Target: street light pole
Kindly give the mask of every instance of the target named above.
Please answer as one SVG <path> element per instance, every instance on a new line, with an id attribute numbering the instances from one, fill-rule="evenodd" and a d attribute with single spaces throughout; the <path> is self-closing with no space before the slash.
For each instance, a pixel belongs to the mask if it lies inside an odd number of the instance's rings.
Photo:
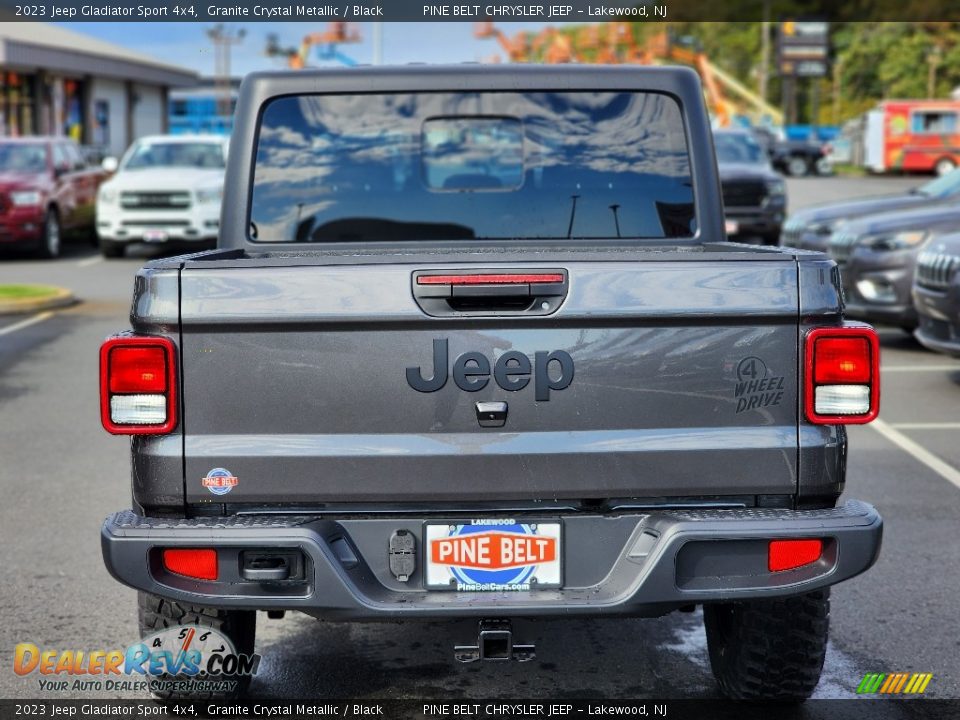
<path id="1" fill-rule="evenodd" d="M 215 56 L 215 82 L 218 98 L 218 114 L 229 117 L 232 113 L 231 100 L 232 89 L 231 72 L 231 58 L 232 46 L 240 44 L 245 36 L 246 32 L 243 28 L 235 31 L 222 24 L 218 24 L 206 31 L 207 35 L 214 44 Z"/>

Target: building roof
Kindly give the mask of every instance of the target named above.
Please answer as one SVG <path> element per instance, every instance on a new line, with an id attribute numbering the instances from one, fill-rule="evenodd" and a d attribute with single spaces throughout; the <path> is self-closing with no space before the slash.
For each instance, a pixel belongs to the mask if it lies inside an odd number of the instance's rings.
<path id="1" fill-rule="evenodd" d="M 168 63 L 86 35 L 52 24 L 28 22 L 1 22 L 0 27 L 0 66 L 8 68 L 41 68 L 74 76 L 87 74 L 171 86 L 192 86 L 197 84 L 198 73 L 190 69 Z"/>

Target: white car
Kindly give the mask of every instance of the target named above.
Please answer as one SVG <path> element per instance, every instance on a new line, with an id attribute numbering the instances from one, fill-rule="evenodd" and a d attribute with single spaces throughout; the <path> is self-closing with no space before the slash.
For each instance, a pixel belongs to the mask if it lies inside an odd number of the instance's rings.
<path id="1" fill-rule="evenodd" d="M 217 238 L 228 144 L 228 138 L 215 135 L 165 135 L 140 138 L 130 147 L 119 163 L 111 157 L 104 161 L 104 168 L 117 171 L 110 180 L 100 186 L 96 206 L 96 227 L 102 254 L 106 257 L 120 257 L 127 245 L 135 242 L 160 243 L 168 242 L 210 244 Z"/>

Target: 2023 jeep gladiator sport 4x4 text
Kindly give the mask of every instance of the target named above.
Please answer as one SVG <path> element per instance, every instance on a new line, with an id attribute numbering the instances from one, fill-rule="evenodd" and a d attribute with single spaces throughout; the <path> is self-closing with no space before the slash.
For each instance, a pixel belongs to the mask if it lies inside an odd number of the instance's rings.
<path id="1" fill-rule="evenodd" d="M 477 632 L 454 650 L 459 660 L 531 658 L 538 617 L 655 616 L 702 603 L 714 673 L 725 695 L 803 700 L 817 684 L 826 649 L 830 586 L 869 569 L 880 551 L 881 520 L 874 508 L 855 500 L 842 501 L 847 441 L 844 424 L 869 422 L 878 412 L 878 342 L 871 327 L 844 323 L 837 267 L 821 253 L 726 244 L 719 177 L 699 80 L 686 69 L 464 66 L 254 74 L 243 82 L 227 173 L 218 250 L 151 262 L 138 273 L 129 331 L 108 339 L 101 349 L 102 420 L 109 432 L 132 435 L 133 508 L 108 517 L 101 530 L 104 560 L 115 578 L 139 591 L 143 634 L 180 622 L 221 630 L 241 652 L 252 652 L 255 610 L 296 610 L 333 621 L 475 619 Z"/>

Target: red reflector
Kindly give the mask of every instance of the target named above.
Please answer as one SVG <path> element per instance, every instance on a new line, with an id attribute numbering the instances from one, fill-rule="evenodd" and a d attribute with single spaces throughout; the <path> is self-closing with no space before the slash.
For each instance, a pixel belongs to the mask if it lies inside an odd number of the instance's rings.
<path id="1" fill-rule="evenodd" d="M 768 554 L 768 568 L 770 572 L 776 572 L 794 569 L 813 563 L 821 557 L 823 544 L 821 539 L 804 539 L 802 540 L 774 540 L 770 542 Z"/>
<path id="2" fill-rule="evenodd" d="M 111 349 L 109 355 L 109 389 L 111 393 L 165 393 L 167 389 L 167 373 L 165 351 L 160 347 L 117 346 Z"/>
<path id="3" fill-rule="evenodd" d="M 814 357 L 814 380 L 816 384 L 870 384 L 872 371 L 870 342 L 864 337 L 843 338 L 839 337 L 824 337 L 815 340 Z"/>
<path id="4" fill-rule="evenodd" d="M 422 275 L 417 278 L 417 285 L 469 285 L 492 284 L 560 283 L 564 281 L 563 273 L 543 273 L 541 274 L 476 274 L 454 275 Z"/>
<path id="5" fill-rule="evenodd" d="M 169 571 L 176 574 L 200 580 L 216 580 L 218 576 L 218 567 L 217 554 L 214 549 L 163 549 L 163 565 Z"/>

